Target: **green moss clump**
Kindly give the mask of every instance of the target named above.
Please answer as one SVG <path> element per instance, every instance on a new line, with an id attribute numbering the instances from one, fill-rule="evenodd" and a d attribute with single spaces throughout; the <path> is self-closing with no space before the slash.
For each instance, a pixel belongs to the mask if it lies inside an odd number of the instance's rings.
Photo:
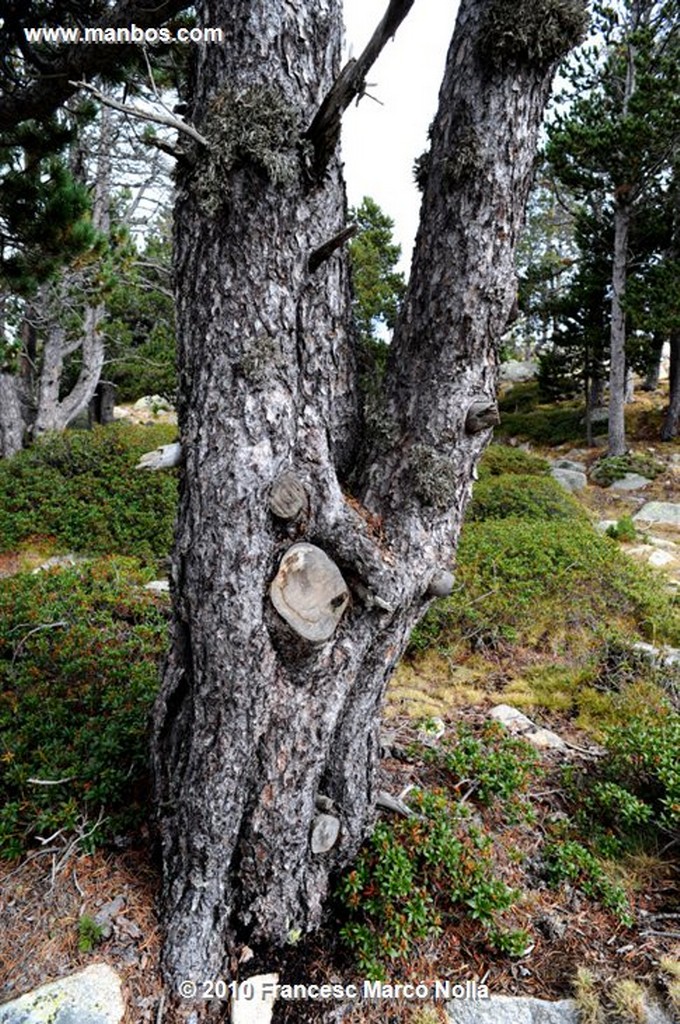
<path id="1" fill-rule="evenodd" d="M 133 554 L 150 562 L 169 553 L 177 500 L 176 472 L 138 472 L 134 467 L 142 454 L 176 439 L 176 428 L 171 426 L 136 427 L 122 424 L 96 428 L 92 431 L 71 431 L 46 436 L 32 447 L 0 463 L 0 551 L 12 551 L 32 537 L 52 538 L 57 546 L 79 552 Z"/>
<path id="2" fill-rule="evenodd" d="M 580 0 L 498 0 L 490 8 L 482 31 L 481 44 L 486 58 L 493 68 L 510 64 L 531 64 L 540 67 L 548 67 L 567 53 L 582 37 L 588 22 L 587 4 Z"/>
<path id="3" fill-rule="evenodd" d="M 591 479 L 602 486 L 609 486 L 616 481 L 622 479 L 629 473 L 639 474 L 649 479 L 654 479 L 663 472 L 665 466 L 657 460 L 645 454 L 630 453 L 622 456 L 605 457 L 599 460 L 591 471 Z"/>

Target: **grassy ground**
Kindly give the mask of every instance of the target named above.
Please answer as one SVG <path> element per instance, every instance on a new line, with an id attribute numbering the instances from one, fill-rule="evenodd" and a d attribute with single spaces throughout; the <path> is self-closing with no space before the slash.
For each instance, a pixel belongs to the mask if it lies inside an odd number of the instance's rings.
<path id="1" fill-rule="evenodd" d="M 675 858 L 680 803 L 678 679 L 643 662 L 632 645 L 639 640 L 680 645 L 678 606 L 659 574 L 633 564 L 617 541 L 593 530 L 590 510 L 559 490 L 540 455 L 497 444 L 485 456 L 457 556 L 455 594 L 434 606 L 418 629 L 390 687 L 385 711 L 383 787 L 396 794 L 405 790 L 419 818 L 386 819 L 336 892 L 333 928 L 290 953 L 280 968 L 292 981 L 373 976 L 486 980 L 493 992 L 523 992 L 554 998 L 578 990 L 587 1003 L 589 971 L 608 1017 L 622 1019 L 612 979 L 641 980 L 669 1005 L 673 997 L 674 941 L 665 916 L 678 895 Z M 165 643 L 167 599 L 144 590 L 169 548 L 175 497 L 174 474 L 141 474 L 133 469 L 140 453 L 172 440 L 173 428 L 122 426 L 47 440 L 0 468 L 0 591 L 0 850 L 4 857 L 4 938 L 0 943 L 0 998 L 93 959 L 107 959 L 124 972 L 131 997 L 126 1024 L 156 1020 L 159 985 L 153 900 L 157 883 L 148 848 L 147 716 Z M 508 397 L 505 430 L 524 429 L 561 446 L 575 442 L 575 409 L 538 408 L 527 387 Z M 569 755 L 542 754 L 488 726 L 487 713 L 498 702 L 517 706 L 570 742 Z M 105 904 L 122 893 L 125 902 L 107 937 L 89 924 Z M 37 562 L 67 550 L 84 561 L 31 575 Z M 405 1005 L 394 1018 L 418 1023 L 415 1009 Z M 35 958 L 17 958 L 21 947 L 39 950 Z M 375 1020 L 363 1007 L 350 1019 Z"/>

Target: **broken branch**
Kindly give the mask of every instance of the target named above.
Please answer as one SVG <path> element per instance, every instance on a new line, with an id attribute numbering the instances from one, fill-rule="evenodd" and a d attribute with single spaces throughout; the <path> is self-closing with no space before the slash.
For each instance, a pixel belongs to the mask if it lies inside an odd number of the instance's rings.
<path id="1" fill-rule="evenodd" d="M 367 74 L 389 39 L 393 36 L 413 5 L 413 0 L 390 0 L 387 10 L 359 58 L 346 64 L 322 103 L 306 133 L 314 148 L 314 171 L 317 176 L 323 174 L 338 141 L 341 118 L 354 97 L 363 93 Z"/>

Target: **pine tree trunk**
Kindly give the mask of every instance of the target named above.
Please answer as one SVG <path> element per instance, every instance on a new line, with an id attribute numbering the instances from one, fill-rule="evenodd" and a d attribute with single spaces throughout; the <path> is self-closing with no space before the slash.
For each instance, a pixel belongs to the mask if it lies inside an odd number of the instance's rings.
<path id="1" fill-rule="evenodd" d="M 392 345 L 382 415 L 367 438 L 361 417 L 345 255 L 340 250 L 317 267 L 313 254 L 345 226 L 345 200 L 336 155 L 321 175 L 309 149 L 321 135 L 298 147 L 292 110 L 304 129 L 337 76 L 342 24 L 338 0 L 237 0 L 201 6 L 204 22 L 225 25 L 226 43 L 203 51 L 195 74 L 192 121 L 216 145 L 214 157 L 200 152 L 181 171 L 176 217 L 176 270 L 180 359 L 179 421 L 184 462 L 173 568 L 173 641 L 154 715 L 153 762 L 164 873 L 165 975 L 173 991 L 181 978 L 233 977 L 241 944 L 280 945 L 319 924 L 330 874 L 348 864 L 371 825 L 378 752 L 378 716 L 386 682 L 434 591 L 450 586 L 449 570 L 475 466 L 495 423 L 496 348 L 515 298 L 514 253 L 554 62 L 579 32 L 584 4 L 573 2 L 574 24 L 560 27 L 557 39 L 528 39 L 529 54 L 504 31 L 504 18 L 525 4 L 462 1 L 436 120 L 411 283 Z M 282 560 L 296 540 L 320 547 L 341 571 L 350 599 L 335 632 L 316 644 L 304 639 L 275 611 L 269 592 Z M 283 474 L 294 474 L 301 510 L 290 518 L 277 500 Z M 321 812 L 338 820 L 340 833 L 329 851 L 315 852 Z M 532 31 L 539 37 L 552 0 L 537 0 Z"/>
<path id="2" fill-rule="evenodd" d="M 7 458 L 17 453 L 23 446 L 23 441 L 25 426 L 17 385 L 18 381 L 16 375 L 0 372 L 0 458 Z"/>
<path id="3" fill-rule="evenodd" d="M 664 337 L 662 332 L 656 331 L 653 336 L 652 342 L 650 348 L 650 352 L 646 367 L 644 383 L 643 382 L 642 389 L 647 392 L 652 392 L 658 390 L 659 384 Z"/>
<path id="4" fill-rule="evenodd" d="M 627 275 L 627 255 L 631 213 L 629 205 L 620 199 L 616 204 L 614 226 L 615 230 L 612 281 L 609 393 L 609 431 L 608 454 L 613 457 L 623 455 L 627 451 L 625 432 L 625 394 L 626 372 L 625 343 L 625 313 L 623 304 Z"/>
<path id="5" fill-rule="evenodd" d="M 661 432 L 661 440 L 668 441 L 675 439 L 680 432 L 680 328 L 674 328 L 671 333 L 670 340 L 669 394 L 669 405 Z"/>

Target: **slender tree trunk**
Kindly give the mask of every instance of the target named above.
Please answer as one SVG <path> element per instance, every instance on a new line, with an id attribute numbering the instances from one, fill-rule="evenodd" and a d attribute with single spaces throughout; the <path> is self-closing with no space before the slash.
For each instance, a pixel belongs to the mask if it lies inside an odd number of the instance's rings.
<path id="1" fill-rule="evenodd" d="M 234 977 L 241 944 L 282 944 L 319 924 L 330 874 L 348 864 L 371 825 L 378 750 L 378 716 L 385 685 L 433 591 L 444 589 L 475 467 L 495 420 L 496 348 L 515 298 L 514 253 L 554 63 L 581 31 L 584 5 L 538 0 L 527 43 L 514 44 L 505 20 L 517 18 L 516 3 L 463 0 L 440 97 L 411 282 L 392 345 L 381 418 L 372 437 L 363 438 L 345 256 L 339 251 L 318 266 L 313 254 L 344 228 L 344 193 L 333 141 L 333 100 L 320 105 L 337 76 L 342 24 L 338 0 L 213 0 L 198 7 L 202 21 L 225 26 L 225 44 L 202 51 L 195 73 L 192 121 L 214 146 L 181 171 L 176 214 L 176 270 L 180 359 L 179 421 L 184 462 L 173 568 L 174 637 L 154 715 L 153 762 L 163 864 L 164 971 L 173 992 L 181 978 Z M 309 618 L 347 606 L 337 627 L 314 644 L 277 612 L 269 596 L 273 580 L 283 587 L 293 541 L 306 541 L 325 552 L 345 579 L 327 608 L 313 606 Z M 322 812 L 341 826 L 334 845 L 318 849 Z M 548 12 L 561 17 L 570 12 L 556 39 L 541 38 Z M 276 499 L 292 476 L 298 501 L 292 514 Z M 295 123 L 310 128 L 297 148 Z"/>
<path id="2" fill-rule="evenodd" d="M 625 342 L 626 338 L 625 325 L 625 313 L 623 305 L 627 274 L 627 256 L 631 214 L 630 207 L 627 202 L 618 200 L 615 209 L 615 228 L 612 281 L 609 394 L 609 434 L 608 455 L 613 456 L 623 455 L 627 451 L 625 432 L 625 394 L 626 372 Z"/>
<path id="3" fill-rule="evenodd" d="M 7 458 L 17 453 L 23 446 L 23 441 L 25 426 L 17 385 L 18 380 L 16 375 L 0 371 L 0 458 Z"/>
<path id="4" fill-rule="evenodd" d="M 635 386 L 633 370 L 630 366 L 627 366 L 625 374 L 624 399 L 625 404 L 629 404 L 633 402 L 635 398 Z"/>
<path id="5" fill-rule="evenodd" d="M 657 331 L 654 333 L 649 356 L 646 367 L 645 378 L 642 389 L 647 392 L 652 392 L 657 390 L 659 384 L 664 337 L 663 332 Z"/>
<path id="6" fill-rule="evenodd" d="M 669 405 L 661 432 L 661 439 L 667 441 L 675 439 L 680 432 L 680 327 L 672 330 L 670 338 L 669 398 Z"/>

